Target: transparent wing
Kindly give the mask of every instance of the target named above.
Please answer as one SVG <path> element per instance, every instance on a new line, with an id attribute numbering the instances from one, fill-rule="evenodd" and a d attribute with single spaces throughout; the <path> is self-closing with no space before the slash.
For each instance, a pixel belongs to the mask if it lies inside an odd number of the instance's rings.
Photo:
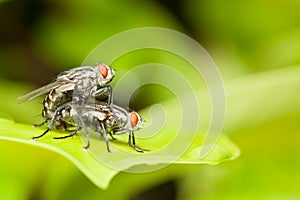
<path id="1" fill-rule="evenodd" d="M 18 99 L 25 99 L 17 103 L 19 104 L 29 101 L 35 98 L 47 93 L 52 90 L 60 86 L 63 83 L 60 81 L 57 81 L 53 82 L 49 84 L 32 91 L 18 97 Z"/>
<path id="2" fill-rule="evenodd" d="M 17 98 L 20 99 L 25 99 L 21 101 L 20 100 L 19 104 L 22 103 L 29 101 L 44 94 L 46 94 L 52 90 L 58 87 L 70 88 L 70 86 L 73 90 L 74 86 L 73 84 L 77 82 L 78 77 L 82 76 L 83 75 L 85 71 L 91 71 L 91 67 L 79 67 L 66 71 L 65 71 L 59 74 L 54 81 L 55 82 L 49 83 L 49 84 L 37 89 L 27 93 Z"/>

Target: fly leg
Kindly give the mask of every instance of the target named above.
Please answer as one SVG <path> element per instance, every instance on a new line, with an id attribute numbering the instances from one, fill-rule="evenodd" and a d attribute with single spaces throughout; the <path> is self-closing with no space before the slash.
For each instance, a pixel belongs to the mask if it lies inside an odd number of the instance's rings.
<path id="1" fill-rule="evenodd" d="M 75 115 L 78 117 L 78 121 L 79 119 L 78 127 L 83 128 L 84 131 L 86 135 L 87 142 L 86 146 L 82 147 L 86 150 L 88 150 L 90 146 L 90 139 L 88 131 L 86 126 L 80 114 L 79 115 L 77 111 Z"/>
<path id="2" fill-rule="evenodd" d="M 109 134 L 112 139 L 113 140 L 117 140 L 112 134 L 110 131 Z"/>
<path id="3" fill-rule="evenodd" d="M 108 98 L 108 102 L 107 100 L 109 107 L 112 103 L 112 87 L 110 86 L 108 86 L 106 87 L 109 92 Z"/>
<path id="4" fill-rule="evenodd" d="M 58 113 L 59 112 L 63 109 L 69 104 L 67 103 L 65 104 L 64 104 L 56 109 L 50 122 L 45 132 L 42 134 L 38 136 L 33 137 L 32 139 L 34 140 L 42 137 L 48 132 L 51 130 L 53 125 L 56 120 L 56 117 Z"/>
<path id="5" fill-rule="evenodd" d="M 77 116 L 78 122 L 78 126 L 83 128 L 84 131 L 86 135 L 87 142 L 86 146 L 82 147 L 86 150 L 88 150 L 90 146 L 90 140 L 88 131 L 86 126 L 82 118 L 82 110 L 80 109 L 85 103 L 89 95 L 89 94 L 85 89 L 82 91 L 83 88 L 88 88 L 89 85 L 90 87 L 90 83 L 88 82 L 85 83 L 83 80 L 79 80 L 77 84 L 75 86 L 73 92 L 72 100 L 72 104 L 74 107 L 75 112 L 73 118 L 75 117 L 76 118 Z M 84 86 L 86 87 L 83 87 Z"/>
<path id="6" fill-rule="evenodd" d="M 106 144 L 107 150 L 110 154 L 111 152 L 109 148 L 109 141 L 107 136 L 107 132 L 103 123 L 101 122 L 100 121 L 101 127 L 102 129 L 104 134 L 103 134 Z"/>
<path id="7" fill-rule="evenodd" d="M 48 122 L 49 119 L 47 119 L 42 122 L 43 123 L 37 124 L 33 124 L 34 127 L 39 127 L 43 125 Z"/>
<path id="8" fill-rule="evenodd" d="M 48 132 L 51 130 L 52 124 L 50 128 L 48 125 L 48 127 L 44 133 L 38 136 L 32 137 L 33 140 L 35 140 L 42 137 Z"/>
<path id="9" fill-rule="evenodd" d="M 101 137 L 104 137 L 104 135 L 102 131 L 101 132 L 97 126 L 96 128 L 96 132 L 100 133 Z M 117 140 L 112 134 L 111 132 L 108 133 L 112 139 L 113 140 Z M 102 126 L 101 127 L 102 129 Z"/>
<path id="10" fill-rule="evenodd" d="M 149 151 L 149 150 L 142 148 L 136 145 L 135 141 L 134 132 L 132 131 L 129 132 L 128 142 L 129 146 L 130 146 L 136 151 L 142 153 L 145 151 Z M 132 138 L 132 142 L 131 144 L 131 140 Z"/>
<path id="11" fill-rule="evenodd" d="M 78 126 L 75 130 L 71 132 L 71 134 L 65 136 L 59 137 L 54 137 L 54 139 L 63 139 L 68 138 L 73 136 L 80 130 L 81 130 L 82 127 L 80 126 Z"/>

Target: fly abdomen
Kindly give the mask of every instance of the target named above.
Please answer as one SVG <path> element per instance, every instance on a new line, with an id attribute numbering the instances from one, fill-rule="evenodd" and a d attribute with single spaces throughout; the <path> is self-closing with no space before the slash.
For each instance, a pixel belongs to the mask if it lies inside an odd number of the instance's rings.
<path id="1" fill-rule="evenodd" d="M 69 91 L 63 92 L 61 91 L 59 87 L 58 88 L 51 90 L 45 97 L 43 104 L 44 104 L 44 108 L 42 112 L 43 117 L 50 119 L 52 118 L 54 113 L 59 106 L 71 100 L 71 96 L 69 93 Z"/>

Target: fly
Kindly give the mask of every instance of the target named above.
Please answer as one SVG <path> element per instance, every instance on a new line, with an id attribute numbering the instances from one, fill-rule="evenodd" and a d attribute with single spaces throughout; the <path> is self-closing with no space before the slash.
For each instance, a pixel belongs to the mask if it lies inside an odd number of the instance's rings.
<path id="1" fill-rule="evenodd" d="M 50 123 L 47 130 L 40 136 L 44 135 L 51 129 L 53 124 L 59 121 L 59 123 L 63 123 L 67 126 L 76 127 L 76 129 L 70 134 L 66 136 L 60 137 L 56 137 L 53 139 L 62 139 L 74 136 L 82 127 L 81 122 L 82 122 L 88 127 L 99 133 L 104 138 L 106 143 L 107 151 L 110 152 L 108 136 L 109 134 L 113 140 L 114 139 L 113 135 L 123 134 L 129 132 L 128 145 L 132 147 L 135 151 L 140 152 L 149 151 L 136 145 L 135 139 L 134 132 L 142 128 L 144 124 L 143 120 L 137 112 L 112 104 L 109 106 L 105 103 L 101 102 L 97 102 L 97 104 L 92 104 L 81 106 L 79 106 L 82 111 L 82 115 L 73 115 L 79 107 L 71 103 L 67 103 L 62 106 L 57 110 Z M 88 143 L 90 144 L 88 134 L 87 136 Z"/>
<path id="2" fill-rule="evenodd" d="M 42 123 L 38 124 L 35 124 L 35 126 L 40 126 L 46 123 L 50 120 L 52 121 L 56 121 L 56 125 L 57 129 L 62 129 L 66 128 L 65 123 L 60 118 L 61 116 L 56 117 L 56 119 L 53 119 L 58 110 L 62 108 L 65 103 L 72 101 L 74 105 L 82 106 L 86 103 L 89 98 L 95 98 L 100 99 L 107 91 L 108 93 L 107 102 L 109 106 L 112 101 L 112 89 L 109 84 L 112 80 L 115 74 L 114 69 L 109 66 L 105 64 L 101 63 L 96 65 L 96 67 L 86 66 L 79 67 L 60 73 L 53 82 L 49 84 L 30 92 L 23 95 L 18 98 L 23 99 L 20 103 L 26 102 L 42 95 L 46 94 L 43 103 L 44 107 L 42 112 L 42 116 L 46 119 Z M 88 136 L 88 132 L 82 120 L 81 123 L 86 133 Z M 74 115 L 80 115 L 80 111 L 74 109 Z M 32 138 L 34 139 L 44 136 L 42 135 Z M 89 147 L 89 142 L 85 148 L 88 149 Z"/>

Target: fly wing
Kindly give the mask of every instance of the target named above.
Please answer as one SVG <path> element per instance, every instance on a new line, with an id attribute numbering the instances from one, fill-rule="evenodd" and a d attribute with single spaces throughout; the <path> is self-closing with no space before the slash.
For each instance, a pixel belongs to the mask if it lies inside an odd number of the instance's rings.
<path id="1" fill-rule="evenodd" d="M 18 97 L 18 99 L 25 99 L 17 103 L 19 104 L 29 101 L 35 98 L 47 93 L 52 90 L 60 86 L 63 83 L 60 81 L 57 81 L 53 82 L 49 84 L 32 91 Z"/>
<path id="2" fill-rule="evenodd" d="M 54 82 L 50 83 L 49 84 L 37 89 L 27 93 L 17 98 L 20 99 L 25 99 L 21 101 L 20 100 L 19 104 L 29 101 L 44 94 L 46 94 L 52 90 L 58 87 L 63 86 L 63 88 L 74 88 L 74 84 L 77 80 L 76 77 L 81 75 L 83 71 L 88 69 L 91 70 L 89 67 L 78 67 L 61 73 L 57 76 Z"/>

